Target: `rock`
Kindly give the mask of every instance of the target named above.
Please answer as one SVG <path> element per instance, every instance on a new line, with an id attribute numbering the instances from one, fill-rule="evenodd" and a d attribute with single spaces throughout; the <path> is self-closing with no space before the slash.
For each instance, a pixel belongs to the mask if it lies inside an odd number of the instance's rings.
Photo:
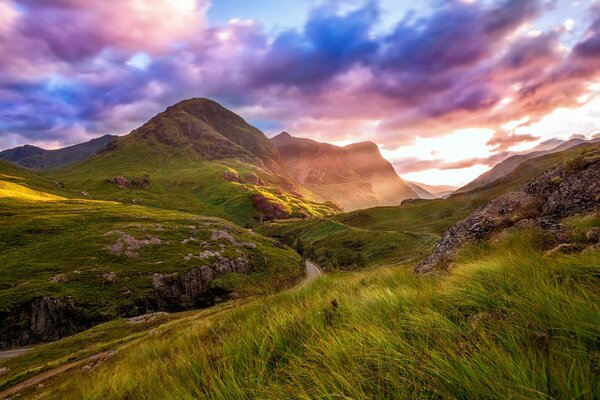
<path id="1" fill-rule="evenodd" d="M 551 168 L 543 174 L 527 183 L 520 188 L 491 201 L 480 207 L 468 217 L 450 227 L 444 234 L 441 241 L 435 247 L 432 254 L 415 268 L 416 273 L 426 273 L 438 268 L 443 268 L 465 242 L 485 239 L 504 229 L 512 226 L 533 225 L 545 230 L 555 232 L 560 229 L 560 221 L 566 217 L 593 212 L 597 206 L 597 199 L 600 194 L 600 159 L 593 157 L 589 157 L 577 164 L 577 168 L 569 168 L 565 163 Z"/>
<path id="2" fill-rule="evenodd" d="M 223 173 L 223 179 L 227 180 L 228 181 L 239 183 L 241 182 L 241 179 L 238 173 L 232 170 L 228 170 Z"/>
<path id="3" fill-rule="evenodd" d="M 206 301 L 204 297 L 211 289 L 211 283 L 217 275 L 231 272 L 242 273 L 248 273 L 252 270 L 252 266 L 246 257 L 239 257 L 232 260 L 226 257 L 219 257 L 211 266 L 203 265 L 194 268 L 188 271 L 183 274 L 175 273 L 166 274 L 156 273 L 152 276 L 152 286 L 155 291 L 155 297 L 158 307 L 162 309 L 173 310 L 179 310 L 193 307 Z M 214 303 L 217 296 L 213 296 L 210 303 Z"/>
<path id="4" fill-rule="evenodd" d="M 132 236 L 122 231 L 111 231 L 104 234 L 103 236 L 109 236 L 117 234 L 120 236 L 112 246 L 105 246 L 109 253 L 117 255 L 124 255 L 128 257 L 135 258 L 139 258 L 139 251 L 142 247 L 153 244 L 161 244 L 162 240 L 154 236 L 148 235 L 143 239 L 139 240 Z"/>
<path id="5" fill-rule="evenodd" d="M 148 189 L 150 186 L 150 181 L 148 177 L 136 177 L 128 178 L 124 176 L 115 176 L 115 177 L 107 179 L 107 182 L 114 184 L 116 184 L 119 188 L 124 189 Z"/>
<path id="6" fill-rule="evenodd" d="M 291 212 L 285 204 L 278 200 L 270 199 L 261 194 L 256 194 L 252 196 L 252 200 L 255 208 L 259 214 L 259 222 L 263 222 L 270 221 L 277 219 L 286 219 L 291 217 Z"/>
<path id="7" fill-rule="evenodd" d="M 584 246 L 574 243 L 563 243 L 559 245 L 548 251 L 544 254 L 544 256 L 549 257 L 559 254 L 569 254 L 581 251 L 584 249 Z"/>
<path id="8" fill-rule="evenodd" d="M 103 274 L 102 277 L 105 284 L 112 284 L 117 282 L 117 276 L 115 272 L 110 272 Z"/>
<path id="9" fill-rule="evenodd" d="M 593 228 L 589 230 L 588 230 L 586 234 L 586 237 L 589 242 L 594 243 L 599 243 L 600 241 L 600 228 Z"/>
<path id="10" fill-rule="evenodd" d="M 68 278 L 66 274 L 62 273 L 56 275 L 51 278 L 51 281 L 55 283 L 60 283 L 67 282 L 68 280 Z"/>
<path id="11" fill-rule="evenodd" d="M 255 173 L 251 172 L 249 172 L 244 177 L 246 182 L 253 185 L 260 186 L 264 185 L 264 183 Z"/>
<path id="12" fill-rule="evenodd" d="M 1 368 L 0 369 L 0 375 L 2 375 L 6 373 L 10 370 L 8 367 L 3 367 Z"/>

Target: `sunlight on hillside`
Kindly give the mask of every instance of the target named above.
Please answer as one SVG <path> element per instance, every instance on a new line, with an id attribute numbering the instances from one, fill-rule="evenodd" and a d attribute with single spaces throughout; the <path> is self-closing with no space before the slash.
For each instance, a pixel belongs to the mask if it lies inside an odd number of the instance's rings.
<path id="1" fill-rule="evenodd" d="M 0 181 L 0 198 L 17 198 L 22 200 L 31 201 L 38 201 L 49 202 L 54 201 L 67 200 L 63 197 L 62 197 L 42 192 L 33 190 L 26 187 L 26 186 L 4 181 Z"/>

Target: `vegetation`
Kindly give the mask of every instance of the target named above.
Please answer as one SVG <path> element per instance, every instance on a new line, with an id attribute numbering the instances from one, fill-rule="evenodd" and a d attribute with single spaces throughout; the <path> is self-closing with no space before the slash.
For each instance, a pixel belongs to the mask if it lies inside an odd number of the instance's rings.
<path id="1" fill-rule="evenodd" d="M 398 231 L 372 231 L 360 228 L 356 228 L 332 219 L 312 219 L 304 220 L 277 221 L 258 227 L 257 232 L 270 236 L 294 248 L 305 257 L 317 262 L 320 266 L 328 270 L 333 269 L 355 269 L 367 266 L 404 264 L 411 261 L 419 260 L 426 256 L 438 239 L 436 235 Z"/>
<path id="2" fill-rule="evenodd" d="M 502 240 L 474 245 L 464 251 L 449 275 L 415 277 L 404 268 L 389 268 L 323 277 L 309 286 L 244 305 L 216 318 L 207 317 L 188 327 L 154 336 L 117 352 L 115 358 L 93 372 L 75 371 L 29 394 L 30 398 L 93 399 L 154 398 L 158 399 L 207 397 L 228 399 L 243 398 L 279 399 L 286 398 L 507 398 L 524 399 L 568 398 L 595 399 L 600 393 L 599 375 L 600 295 L 597 290 L 600 276 L 600 251 L 592 251 L 570 255 L 544 256 L 547 242 L 543 233 L 524 231 L 505 236 Z"/>
<path id="3" fill-rule="evenodd" d="M 65 299 L 77 309 L 77 318 L 82 324 L 76 330 L 123 315 L 134 315 L 157 309 L 154 301 L 153 274 L 183 273 L 202 264 L 210 265 L 223 259 L 230 260 L 244 258 L 251 266 L 251 272 L 245 275 L 232 272 L 216 275 L 209 286 L 216 295 L 207 297 L 206 304 L 212 304 L 222 294 L 234 292 L 241 296 L 272 293 L 294 284 L 305 274 L 300 256 L 291 249 L 273 245 L 274 241 L 240 228 L 224 220 L 177 211 L 105 201 L 67 198 L 43 191 L 52 184 L 28 172 L 6 165 L 0 177 L 0 314 L 3 320 L 2 333 L 14 323 L 27 328 L 30 323 L 20 312 L 29 310 L 29 302 L 47 295 L 55 299 Z M 56 193 L 62 190 L 56 186 L 52 190 Z"/>

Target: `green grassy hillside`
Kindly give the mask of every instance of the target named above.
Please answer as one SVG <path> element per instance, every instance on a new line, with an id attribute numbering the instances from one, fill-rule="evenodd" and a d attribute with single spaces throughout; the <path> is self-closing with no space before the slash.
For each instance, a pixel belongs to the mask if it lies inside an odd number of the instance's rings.
<path id="1" fill-rule="evenodd" d="M 600 393 L 599 376 L 600 294 L 597 290 L 600 274 L 600 254 L 597 250 L 571 255 L 544 256 L 547 246 L 544 234 L 533 231 L 524 231 L 506 235 L 502 239 L 467 248 L 450 274 L 416 277 L 404 269 L 393 268 L 324 277 L 304 288 L 247 304 L 216 318 L 207 317 L 190 326 L 156 335 L 117 351 L 114 357 L 90 372 L 77 369 L 27 393 L 29 398 L 92 399 L 144 398 L 149 399 L 212 398 L 221 399 L 352 398 L 356 399 L 397 398 L 491 399 L 496 398 L 527 399 L 567 398 L 596 399 Z M 572 225 L 600 226 L 600 219 L 596 218 Z"/>
<path id="2" fill-rule="evenodd" d="M 227 219 L 243 227 L 252 227 L 265 220 L 293 217 L 323 217 L 340 211 L 331 203 L 319 202 L 317 197 L 287 176 L 276 149 L 261 132 L 230 111 L 207 99 L 191 99 L 171 107 L 128 135 L 115 140 L 101 153 L 85 162 L 47 173 L 47 178 L 58 183 L 69 195 L 80 197 L 84 194 L 86 198 L 139 204 L 168 209 L 185 211 Z"/>
<path id="3" fill-rule="evenodd" d="M 6 164 L 0 164 L 0 316 L 3 322 L 0 332 L 2 346 L 55 339 L 121 315 L 135 315 L 158 309 L 174 310 L 209 305 L 225 300 L 233 293 L 238 296 L 272 293 L 296 283 L 304 273 L 300 258 L 293 250 L 276 246 L 272 240 L 242 229 L 225 220 L 189 213 L 107 201 L 69 198 L 60 195 L 64 190 L 32 173 Z M 188 276 L 189 272 L 202 266 L 213 269 L 209 277 Z"/>

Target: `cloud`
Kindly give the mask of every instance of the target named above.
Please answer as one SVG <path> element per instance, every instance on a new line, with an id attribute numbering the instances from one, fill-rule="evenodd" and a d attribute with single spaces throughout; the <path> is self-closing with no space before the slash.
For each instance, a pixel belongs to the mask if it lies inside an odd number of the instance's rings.
<path id="1" fill-rule="evenodd" d="M 491 147 L 493 151 L 505 151 L 518 144 L 526 143 L 531 142 L 535 142 L 541 138 L 538 136 L 534 136 L 530 134 L 520 134 L 512 133 L 508 134 L 504 133 L 500 133 L 491 138 L 486 144 Z"/>
<path id="2" fill-rule="evenodd" d="M 581 97 L 595 93 L 590 87 L 600 73 L 600 12 L 597 7 L 590 9 L 591 22 L 584 35 L 565 48 L 564 27 L 529 35 L 526 27 L 550 13 L 541 0 L 506 0 L 479 2 L 440 0 L 429 14 L 400 16 L 392 29 L 381 29 L 381 9 L 376 1 L 361 1 L 340 7 L 341 2 L 330 2 L 311 11 L 303 26 L 274 32 L 265 30 L 258 21 L 236 19 L 225 25 L 211 25 L 206 19 L 207 0 L 122 0 L 117 7 L 114 2 L 88 2 L 81 0 L 0 0 L 0 147 L 28 142 L 63 145 L 105 133 L 126 133 L 171 104 L 188 97 L 199 96 L 215 98 L 253 121 L 301 136 L 342 143 L 371 139 L 389 151 L 414 143 L 416 138 L 433 138 L 466 128 L 486 129 L 498 133 L 487 142 L 490 154 L 450 161 L 433 156 L 431 161 L 411 156 L 395 162 L 399 171 L 417 171 L 425 169 L 458 170 L 475 166 L 490 166 L 509 155 L 511 147 L 537 141 L 542 134 L 529 128 L 553 110 L 581 106 Z M 502 128 L 509 122 L 528 119 L 516 130 Z M 570 35 L 585 28 L 579 19 Z"/>

